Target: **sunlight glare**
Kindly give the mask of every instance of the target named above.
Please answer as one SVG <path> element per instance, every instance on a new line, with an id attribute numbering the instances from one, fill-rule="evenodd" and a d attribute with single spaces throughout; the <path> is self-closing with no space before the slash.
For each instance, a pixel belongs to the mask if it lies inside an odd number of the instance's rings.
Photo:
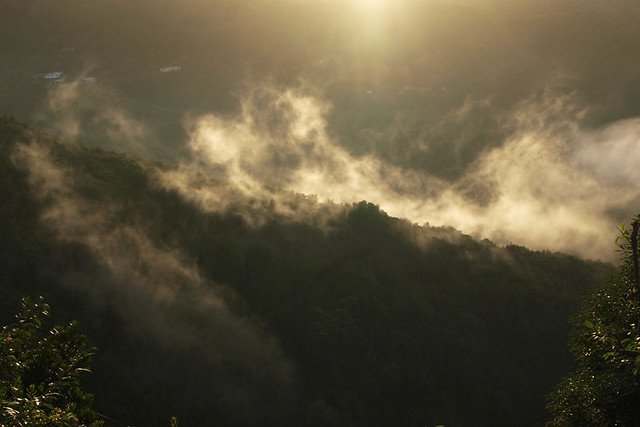
<path id="1" fill-rule="evenodd" d="M 376 7 L 380 7 L 381 5 L 385 0 L 353 0 L 355 3 L 360 5 L 363 7 L 370 7 L 374 8 Z"/>
<path id="2" fill-rule="evenodd" d="M 365 42 L 370 42 L 379 41 L 378 38 L 383 37 L 384 28 L 385 28 L 389 10 L 392 3 L 388 0 L 351 0 L 349 4 L 354 18 L 354 26 L 360 34 L 361 39 Z"/>
<path id="3" fill-rule="evenodd" d="M 388 0 L 352 0 L 353 5 L 360 9 L 364 12 L 369 13 L 378 13 L 383 9 L 384 5 Z"/>

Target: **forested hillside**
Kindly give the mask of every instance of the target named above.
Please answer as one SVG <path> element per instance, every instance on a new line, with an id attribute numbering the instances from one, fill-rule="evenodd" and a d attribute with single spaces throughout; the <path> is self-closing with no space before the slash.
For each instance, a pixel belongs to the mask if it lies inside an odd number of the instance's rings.
<path id="1" fill-rule="evenodd" d="M 532 251 L 520 246 L 499 247 L 487 240 L 478 241 L 453 229 L 420 225 L 389 216 L 367 201 L 349 205 L 319 203 L 311 197 L 287 193 L 282 200 L 242 198 L 221 182 L 193 172 L 194 191 L 220 196 L 226 208 L 215 212 L 166 183 L 180 171 L 175 167 L 56 139 L 3 116 L 0 120 L 1 201 L 0 206 L 0 319 L 6 325 L 23 295 L 44 295 L 62 323 L 76 318 L 91 344 L 99 347 L 85 387 L 95 395 L 94 409 L 105 416 L 107 425 L 164 425 L 171 416 L 177 416 L 181 425 L 433 426 L 504 425 L 544 425 L 544 395 L 574 367 L 567 349 L 567 317 L 595 282 L 614 272 L 613 266 L 558 253 Z"/>

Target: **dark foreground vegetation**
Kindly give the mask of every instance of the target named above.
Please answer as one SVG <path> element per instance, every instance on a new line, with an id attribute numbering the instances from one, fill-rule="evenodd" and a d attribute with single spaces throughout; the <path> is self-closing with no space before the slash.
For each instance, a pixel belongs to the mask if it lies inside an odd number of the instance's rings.
<path id="1" fill-rule="evenodd" d="M 597 286 L 593 293 L 586 298 L 580 309 L 571 319 L 574 326 L 569 341 L 572 352 L 579 365 L 577 370 L 563 379 L 549 396 L 548 408 L 554 415 L 553 426 L 599 425 L 604 426 L 632 426 L 640 423 L 640 376 L 640 328 L 638 324 L 640 313 L 638 234 L 640 227 L 640 216 L 632 224 L 631 230 L 621 226 L 620 246 L 624 261 L 619 274 Z"/>
<path id="2" fill-rule="evenodd" d="M 93 357 L 93 374 L 83 377 L 85 390 L 95 395 L 94 410 L 108 417 L 106 425 L 165 425 L 172 415 L 183 425 L 215 425 L 402 426 L 541 425 L 545 423 L 545 394 L 575 366 L 566 348 L 569 329 L 566 319 L 594 284 L 615 272 L 612 266 L 557 253 L 537 252 L 518 246 L 498 247 L 489 241 L 478 241 L 455 230 L 414 225 L 387 215 L 367 202 L 332 209 L 329 218 L 321 225 L 268 214 L 260 225 L 250 225 L 238 211 L 206 212 L 154 183 L 153 174 L 167 167 L 121 154 L 71 144 L 37 132 L 5 116 L 0 121 L 0 318 L 7 325 L 24 295 L 43 295 L 53 307 L 56 324 L 76 319 L 91 345 L 100 349 Z M 50 160 L 39 164 L 65 171 L 66 181 L 54 172 L 37 176 L 16 153 L 36 142 Z M 113 234 L 124 237 L 116 249 L 105 249 Z M 61 179 L 65 185 L 43 191 Z M 178 258 L 180 267 L 170 266 Z"/>
<path id="3" fill-rule="evenodd" d="M 90 408 L 92 396 L 82 390 L 79 381 L 79 374 L 88 370 L 93 349 L 87 347 L 87 338 L 79 333 L 77 323 L 72 322 L 65 326 L 54 326 L 47 334 L 42 322 L 49 315 L 49 306 L 42 301 L 34 302 L 25 297 L 14 322 L 0 329 L 0 426 L 49 426 L 100 425 L 100 419 Z"/>

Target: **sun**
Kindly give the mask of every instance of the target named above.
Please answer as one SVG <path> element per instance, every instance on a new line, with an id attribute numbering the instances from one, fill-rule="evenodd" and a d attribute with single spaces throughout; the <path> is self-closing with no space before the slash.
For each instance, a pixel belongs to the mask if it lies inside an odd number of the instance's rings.
<path id="1" fill-rule="evenodd" d="M 357 25 L 365 24 L 366 25 L 379 25 L 389 10 L 392 0 L 350 0 L 348 4 L 356 20 Z"/>
<path id="2" fill-rule="evenodd" d="M 378 43 L 380 38 L 384 38 L 391 13 L 393 2 L 399 0 L 350 0 L 347 4 L 348 9 L 345 11 L 353 17 L 353 28 L 354 32 L 360 40 L 366 44 L 371 43 Z"/>
<path id="3" fill-rule="evenodd" d="M 381 9 L 388 0 L 351 0 L 354 5 L 359 8 L 368 9 L 371 11 L 376 11 Z"/>

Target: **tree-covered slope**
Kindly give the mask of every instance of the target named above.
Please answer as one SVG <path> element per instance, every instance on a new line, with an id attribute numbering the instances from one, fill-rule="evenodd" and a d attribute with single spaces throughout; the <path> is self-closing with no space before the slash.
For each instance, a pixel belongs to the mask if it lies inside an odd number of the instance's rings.
<path id="1" fill-rule="evenodd" d="M 593 284 L 614 271 L 612 266 L 557 253 L 535 252 L 519 246 L 499 247 L 487 240 L 477 241 L 452 229 L 416 225 L 389 216 L 367 201 L 348 206 L 318 203 L 310 198 L 288 194 L 288 214 L 274 208 L 275 200 L 235 200 L 224 184 L 193 173 L 200 187 L 220 196 L 221 210 L 209 210 L 163 184 L 161 177 L 177 169 L 121 154 L 66 142 L 35 131 L 5 116 L 0 119 L 0 173 L 3 184 L 0 208 L 0 314 L 5 324 L 23 295 L 44 295 L 63 320 L 76 319 L 92 344 L 98 347 L 87 389 L 95 395 L 95 409 L 115 424 L 160 425 L 177 415 L 182 425 L 502 425 L 524 425 L 545 416 L 544 394 L 574 366 L 566 347 L 568 328 L 566 318 Z"/>

